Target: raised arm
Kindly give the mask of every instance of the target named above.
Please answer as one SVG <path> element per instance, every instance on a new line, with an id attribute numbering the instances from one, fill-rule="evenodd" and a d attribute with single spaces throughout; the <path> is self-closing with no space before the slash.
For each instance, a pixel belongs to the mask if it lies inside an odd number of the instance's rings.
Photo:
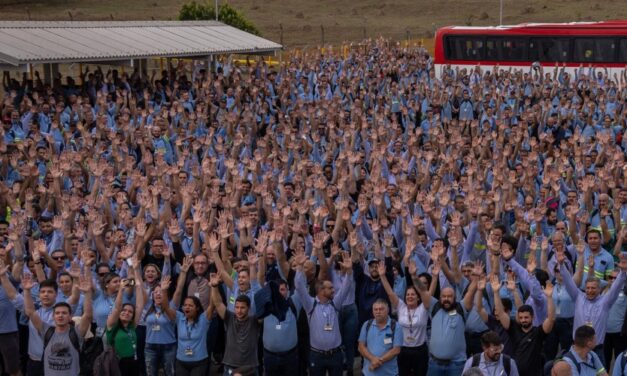
<path id="1" fill-rule="evenodd" d="M 91 325 L 93 317 L 93 294 L 92 281 L 90 276 L 81 275 L 78 282 L 79 284 L 79 290 L 84 294 L 83 311 L 79 324 L 77 328 L 78 332 L 81 337 L 85 337 Z"/>
<path id="2" fill-rule="evenodd" d="M 172 298 L 172 302 L 175 307 L 179 307 L 183 290 L 185 283 L 187 274 L 193 262 L 192 256 L 186 256 L 184 259 L 180 268 L 180 272 L 177 280 L 177 284 Z"/>
<path id="3" fill-rule="evenodd" d="M 119 319 L 119 316 L 121 312 L 122 305 L 122 301 L 124 290 L 123 286 L 121 284 L 116 296 L 115 303 L 107 319 L 107 329 L 112 329 L 117 323 Z M 136 315 L 141 316 L 138 310 Z"/>
<path id="4" fill-rule="evenodd" d="M 493 296 L 495 305 L 495 315 L 505 330 L 508 330 L 510 326 L 510 316 L 505 311 L 501 299 L 499 292 L 500 288 L 500 282 L 498 274 L 490 274 L 490 284 L 493 292 Z"/>
<path id="5" fill-rule="evenodd" d="M 571 297 L 574 302 L 582 292 L 578 288 L 574 282 L 572 276 L 566 267 L 564 263 L 566 257 L 564 253 L 556 253 L 556 258 L 559 265 L 560 271 L 566 290 Z"/>
<path id="6" fill-rule="evenodd" d="M 214 233 L 209 236 L 208 239 L 210 250 L 212 254 L 216 268 L 222 280 L 229 289 L 233 289 L 234 283 L 233 279 L 230 275 L 225 268 L 224 263 L 221 257 L 222 257 L 219 251 L 221 244 L 220 240 L 219 235 Z"/>
<path id="7" fill-rule="evenodd" d="M 548 302 L 548 314 L 542 325 L 543 331 L 547 334 L 551 332 L 553 328 L 555 320 L 555 305 L 552 298 L 553 286 L 551 282 L 547 280 L 546 285 L 544 292 Z"/>
<path id="8" fill-rule="evenodd" d="M 412 278 L 414 285 L 417 289 L 422 301 L 423 306 L 428 310 L 432 302 L 432 296 L 429 292 L 428 288 L 422 282 L 416 274 L 416 266 L 414 262 L 411 262 L 408 268 Z"/>
<path id="9" fill-rule="evenodd" d="M 222 320 L 224 319 L 226 314 L 226 307 L 222 300 L 221 296 L 218 290 L 219 286 L 219 276 L 215 274 L 210 276 L 211 294 L 211 303 Z"/>
<path id="10" fill-rule="evenodd" d="M 172 308 L 170 302 L 168 298 L 168 293 L 170 285 L 171 277 L 167 275 L 162 278 L 160 285 L 161 293 L 162 297 L 161 302 L 161 309 L 171 321 L 176 319 L 176 310 Z"/>
<path id="11" fill-rule="evenodd" d="M 30 321 L 38 332 L 41 332 L 43 327 L 43 323 L 39 315 L 36 311 L 34 303 L 32 297 L 31 290 L 34 285 L 31 273 L 25 273 L 22 277 L 22 284 L 24 303 L 24 314 L 28 317 Z"/>
<path id="12" fill-rule="evenodd" d="M 486 276 L 482 275 L 479 279 L 477 283 L 477 288 L 475 294 L 475 306 L 478 313 L 484 323 L 487 323 L 489 319 L 489 313 L 485 309 L 483 302 L 483 297 L 486 285 Z"/>
<path id="13" fill-rule="evenodd" d="M 609 309 L 616 301 L 620 292 L 623 288 L 625 283 L 626 278 L 627 262 L 627 256 L 620 255 L 621 257 L 619 265 L 621 269 L 616 279 L 605 296 L 603 304 L 605 309 Z"/>
<path id="14" fill-rule="evenodd" d="M 398 306 L 399 300 L 398 296 L 394 292 L 392 287 L 387 279 L 388 278 L 380 278 L 382 284 L 390 300 L 392 307 L 395 308 Z M 382 261 L 378 261 L 378 271 L 380 276 L 385 275 L 386 271 L 385 263 Z"/>

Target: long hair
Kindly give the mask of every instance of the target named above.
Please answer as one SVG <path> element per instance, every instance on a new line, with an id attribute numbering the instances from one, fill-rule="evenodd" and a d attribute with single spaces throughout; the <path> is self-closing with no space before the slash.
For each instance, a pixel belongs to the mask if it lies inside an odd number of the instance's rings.
<path id="1" fill-rule="evenodd" d="M 186 296 L 185 300 L 189 299 L 193 302 L 196 309 L 196 314 L 192 317 L 192 321 L 195 325 L 198 321 L 200 316 L 204 311 L 203 307 L 199 299 L 195 296 Z"/>

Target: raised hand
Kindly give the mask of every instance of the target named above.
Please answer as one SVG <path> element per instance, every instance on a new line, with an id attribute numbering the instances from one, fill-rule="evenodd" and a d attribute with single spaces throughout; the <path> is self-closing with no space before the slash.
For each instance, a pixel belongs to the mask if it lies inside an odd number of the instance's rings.
<path id="1" fill-rule="evenodd" d="M 187 273 L 189 270 L 193 263 L 193 257 L 190 255 L 186 255 L 183 261 L 183 262 L 180 267 L 181 271 Z"/>
<path id="2" fill-rule="evenodd" d="M 160 283 L 161 290 L 168 290 L 170 286 L 171 282 L 171 277 L 168 275 L 165 276 L 164 275 Z"/>
<path id="3" fill-rule="evenodd" d="M 25 272 L 24 274 L 23 272 L 21 283 L 22 289 L 27 291 L 31 290 L 34 286 L 34 282 L 32 276 L 32 274 Z"/>
<path id="4" fill-rule="evenodd" d="M 550 280 L 546 280 L 546 285 L 544 289 L 544 294 L 545 294 L 547 298 L 551 299 L 552 297 L 553 289 L 553 285 Z"/>
<path id="5" fill-rule="evenodd" d="M 501 285 L 498 274 L 494 273 L 493 272 L 490 276 L 490 285 L 493 291 L 499 291 Z"/>
<path id="6" fill-rule="evenodd" d="M 79 282 L 78 287 L 80 292 L 84 294 L 89 293 L 92 289 L 92 281 L 90 277 L 81 274 L 80 276 L 79 274 Z"/>
<path id="7" fill-rule="evenodd" d="M 377 269 L 380 277 L 383 278 L 383 277 L 386 273 L 386 266 L 384 261 L 379 261 L 377 264 Z"/>

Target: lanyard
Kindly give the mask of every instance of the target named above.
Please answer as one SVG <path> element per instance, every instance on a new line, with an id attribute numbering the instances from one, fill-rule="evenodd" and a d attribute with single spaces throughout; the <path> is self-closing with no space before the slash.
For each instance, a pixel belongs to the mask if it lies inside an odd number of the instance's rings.
<path id="1" fill-rule="evenodd" d="M 186 321 L 185 323 L 186 329 L 188 340 L 191 339 L 191 334 L 192 330 L 195 325 L 195 323 L 190 326 L 187 320 Z"/>

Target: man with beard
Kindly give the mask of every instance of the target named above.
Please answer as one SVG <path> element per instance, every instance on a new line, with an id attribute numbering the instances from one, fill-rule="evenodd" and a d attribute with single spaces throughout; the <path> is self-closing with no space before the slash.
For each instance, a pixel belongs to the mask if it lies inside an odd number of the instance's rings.
<path id="1" fill-rule="evenodd" d="M 543 370 L 542 355 L 543 344 L 546 336 L 553 328 L 555 317 L 555 310 L 553 299 L 551 299 L 553 287 L 551 283 L 547 282 L 544 292 L 548 299 L 548 316 L 544 321 L 541 326 L 533 326 L 534 313 L 532 307 L 528 305 L 522 305 L 518 310 L 516 316 L 516 321 L 511 321 L 509 314 L 505 312 L 499 294 L 494 294 L 495 304 L 495 313 L 503 326 L 508 332 L 513 345 L 514 351 L 513 357 L 519 367 L 519 372 L 521 376 L 534 376 L 541 375 Z M 493 290 L 497 291 L 501 284 L 498 276 L 493 274 L 490 279 Z"/>
<path id="2" fill-rule="evenodd" d="M 427 288 L 413 272 L 412 279 L 414 284 L 417 288 L 425 308 L 429 310 L 432 322 L 431 331 L 431 336 L 428 347 L 430 351 L 430 357 L 428 365 L 428 376 L 457 376 L 461 374 L 466 360 L 466 352 L 465 329 L 467 316 L 473 305 L 473 294 L 466 294 L 462 304 L 455 301 L 455 290 L 449 286 L 441 290 L 439 301 L 434 301 Z"/>
<path id="3" fill-rule="evenodd" d="M 607 373 L 601 361 L 594 351 L 596 341 L 594 328 L 584 325 L 576 329 L 574 338 L 574 342 L 569 351 L 564 354 L 561 360 L 569 365 L 572 375 L 585 376 L 607 376 Z"/>
<path id="4" fill-rule="evenodd" d="M 492 330 L 482 334 L 481 341 L 483 352 L 476 354 L 467 360 L 464 368 L 464 372 L 473 367 L 477 367 L 482 371 L 484 375 L 495 375 L 518 376 L 518 370 L 515 361 L 508 356 L 502 353 L 504 346 L 498 334 Z"/>

